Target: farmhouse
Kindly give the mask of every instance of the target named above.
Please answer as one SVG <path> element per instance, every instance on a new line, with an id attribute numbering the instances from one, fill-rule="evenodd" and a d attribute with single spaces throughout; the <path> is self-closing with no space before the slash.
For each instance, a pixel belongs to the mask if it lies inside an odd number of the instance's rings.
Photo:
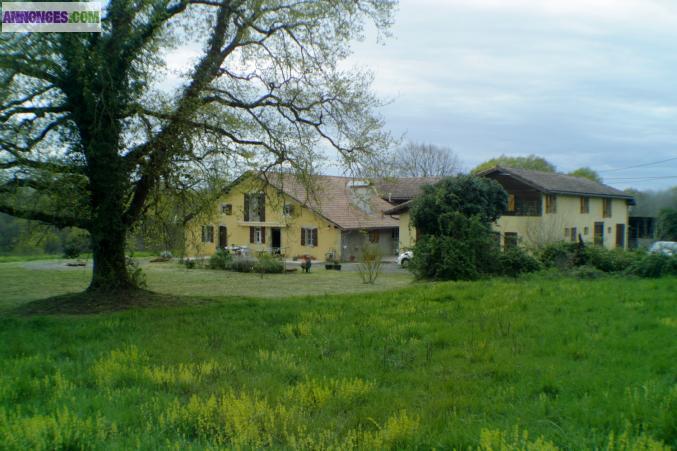
<path id="1" fill-rule="evenodd" d="M 603 184 L 584 178 L 555 173 L 500 167 L 496 167 L 478 174 L 484 177 L 492 178 L 501 184 L 508 193 L 509 198 L 507 210 L 494 226 L 502 245 L 508 247 L 523 243 L 527 245 L 536 245 L 559 240 L 575 241 L 579 239 L 609 248 L 626 248 L 628 233 L 628 208 L 635 203 L 631 195 Z M 416 231 L 410 223 L 409 210 L 412 200 L 408 200 L 386 211 L 390 215 L 399 215 L 402 247 L 412 247 L 416 240 Z"/>
<path id="2" fill-rule="evenodd" d="M 230 184 L 214 211 L 205 219 L 187 228 L 187 255 L 211 255 L 219 248 L 231 246 L 243 247 L 253 253 L 265 251 L 290 258 L 308 255 L 321 261 L 330 256 L 345 261 L 358 259 L 366 243 L 377 244 L 384 256 L 395 255 L 401 250 L 413 247 L 418 236 L 410 222 L 409 208 L 424 186 L 438 182 L 440 177 L 417 177 L 370 180 L 347 177 L 316 175 L 302 181 L 292 174 L 274 173 L 265 176 L 247 173 Z M 606 185 L 583 178 L 560 174 L 510 168 L 496 167 L 478 174 L 498 181 L 509 195 L 508 209 L 493 227 L 502 245 L 508 247 L 519 244 L 534 245 L 561 240 L 581 240 L 610 248 L 626 248 L 628 244 L 628 208 L 634 204 L 633 196 Z"/>
<path id="3" fill-rule="evenodd" d="M 378 245 L 383 255 L 395 255 L 399 248 L 399 223 L 397 219 L 383 214 L 384 210 L 391 208 L 392 204 L 382 198 L 375 184 L 367 180 L 345 177 L 317 175 L 302 181 L 292 174 L 275 173 L 264 176 L 247 173 L 233 182 L 229 187 L 212 214 L 199 225 L 196 221 L 187 231 L 187 255 L 211 255 L 219 248 L 230 246 L 241 246 L 253 253 L 265 251 L 291 258 L 307 255 L 322 261 L 329 255 L 345 261 L 355 260 L 359 257 L 365 244 L 370 242 Z"/>

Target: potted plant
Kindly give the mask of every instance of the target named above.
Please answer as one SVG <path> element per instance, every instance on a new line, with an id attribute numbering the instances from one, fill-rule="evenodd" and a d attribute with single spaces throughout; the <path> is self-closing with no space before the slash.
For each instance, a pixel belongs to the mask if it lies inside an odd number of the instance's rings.
<path id="1" fill-rule="evenodd" d="M 325 255 L 325 269 L 330 270 L 341 270 L 341 266 L 339 261 L 337 260 L 335 252 L 331 251 Z"/>

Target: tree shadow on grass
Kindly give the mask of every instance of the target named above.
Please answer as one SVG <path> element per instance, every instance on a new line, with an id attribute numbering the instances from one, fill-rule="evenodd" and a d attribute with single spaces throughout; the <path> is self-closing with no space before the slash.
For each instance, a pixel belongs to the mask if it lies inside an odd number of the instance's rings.
<path id="1" fill-rule="evenodd" d="M 217 301 L 211 299 L 169 295 L 138 289 L 140 290 L 127 290 L 115 292 L 97 292 L 87 291 L 56 296 L 30 302 L 22 305 L 13 310 L 12 313 L 23 315 L 82 315 L 108 313 L 140 308 L 150 308 L 181 307 L 212 304 Z"/>

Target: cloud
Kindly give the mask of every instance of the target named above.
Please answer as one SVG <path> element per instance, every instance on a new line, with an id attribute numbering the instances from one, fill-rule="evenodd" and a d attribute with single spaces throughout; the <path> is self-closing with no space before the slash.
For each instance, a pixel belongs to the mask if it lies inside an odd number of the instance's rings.
<path id="1" fill-rule="evenodd" d="M 642 0 L 553 1 L 535 0 L 433 0 L 411 1 L 403 0 L 392 38 L 383 46 L 375 45 L 372 36 L 357 45 L 350 63 L 372 68 L 375 73 L 375 91 L 393 101 L 384 111 L 388 126 L 397 134 L 406 132 L 409 138 L 453 146 L 469 167 L 500 153 L 526 154 L 535 153 L 552 160 L 564 171 L 585 165 L 609 169 L 677 155 L 677 90 L 674 86 L 677 61 L 672 48 L 677 37 L 677 2 Z M 665 168 L 650 167 L 635 171 L 641 175 L 677 173 L 677 165 Z M 667 179 L 662 186 L 674 183 Z"/>

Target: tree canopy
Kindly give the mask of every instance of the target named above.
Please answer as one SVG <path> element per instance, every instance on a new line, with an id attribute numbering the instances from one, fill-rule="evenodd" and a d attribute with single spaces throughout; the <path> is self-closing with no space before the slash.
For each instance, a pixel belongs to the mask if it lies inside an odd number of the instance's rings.
<path id="1" fill-rule="evenodd" d="M 677 241 L 677 209 L 665 208 L 660 211 L 658 216 L 657 227 L 657 232 L 659 240 L 672 241 Z"/>
<path id="2" fill-rule="evenodd" d="M 449 176 L 457 174 L 460 169 L 460 162 L 457 156 L 451 148 L 425 143 L 408 142 L 395 152 L 393 157 L 394 175 L 404 177 L 428 177 Z"/>
<path id="3" fill-rule="evenodd" d="M 103 4 L 102 33 L 3 33 L 0 42 L 0 212 L 61 227 L 74 226 L 91 232 L 94 269 L 90 289 L 131 288 L 124 257 L 126 234 L 152 204 L 153 192 L 163 184 L 184 189 L 200 189 L 201 171 L 230 167 L 237 163 L 261 170 L 285 166 L 301 172 L 317 159 L 320 144 L 333 148 L 347 166 L 360 163 L 361 158 L 385 148 L 390 141 L 373 109 L 380 104 L 370 92 L 370 75 L 344 69 L 339 64 L 349 53 L 350 40 L 360 37 L 368 21 L 382 31 L 391 24 L 394 2 L 378 0 L 266 0 L 112 0 Z M 165 60 L 178 45 L 191 43 L 202 50 L 174 93 L 158 88 L 166 77 Z"/>
<path id="4" fill-rule="evenodd" d="M 556 166 L 543 158 L 532 154 L 527 156 L 512 156 L 502 155 L 484 162 L 472 169 L 471 173 L 476 174 L 494 167 L 499 166 L 522 169 L 534 170 L 548 172 L 556 172 Z"/>
<path id="5" fill-rule="evenodd" d="M 569 175 L 586 178 L 593 181 L 601 183 L 602 179 L 600 175 L 595 171 L 591 168 L 587 167 L 582 167 L 570 172 L 569 171 Z"/>
<path id="6" fill-rule="evenodd" d="M 439 235 L 444 233 L 448 226 L 444 216 L 450 213 L 457 212 L 467 217 L 477 216 L 483 224 L 489 224 L 496 221 L 507 208 L 507 194 L 501 185 L 493 179 L 465 175 L 445 178 L 436 184 L 423 186 L 423 194 L 414 203 L 411 209 L 412 223 L 420 234 Z"/>

